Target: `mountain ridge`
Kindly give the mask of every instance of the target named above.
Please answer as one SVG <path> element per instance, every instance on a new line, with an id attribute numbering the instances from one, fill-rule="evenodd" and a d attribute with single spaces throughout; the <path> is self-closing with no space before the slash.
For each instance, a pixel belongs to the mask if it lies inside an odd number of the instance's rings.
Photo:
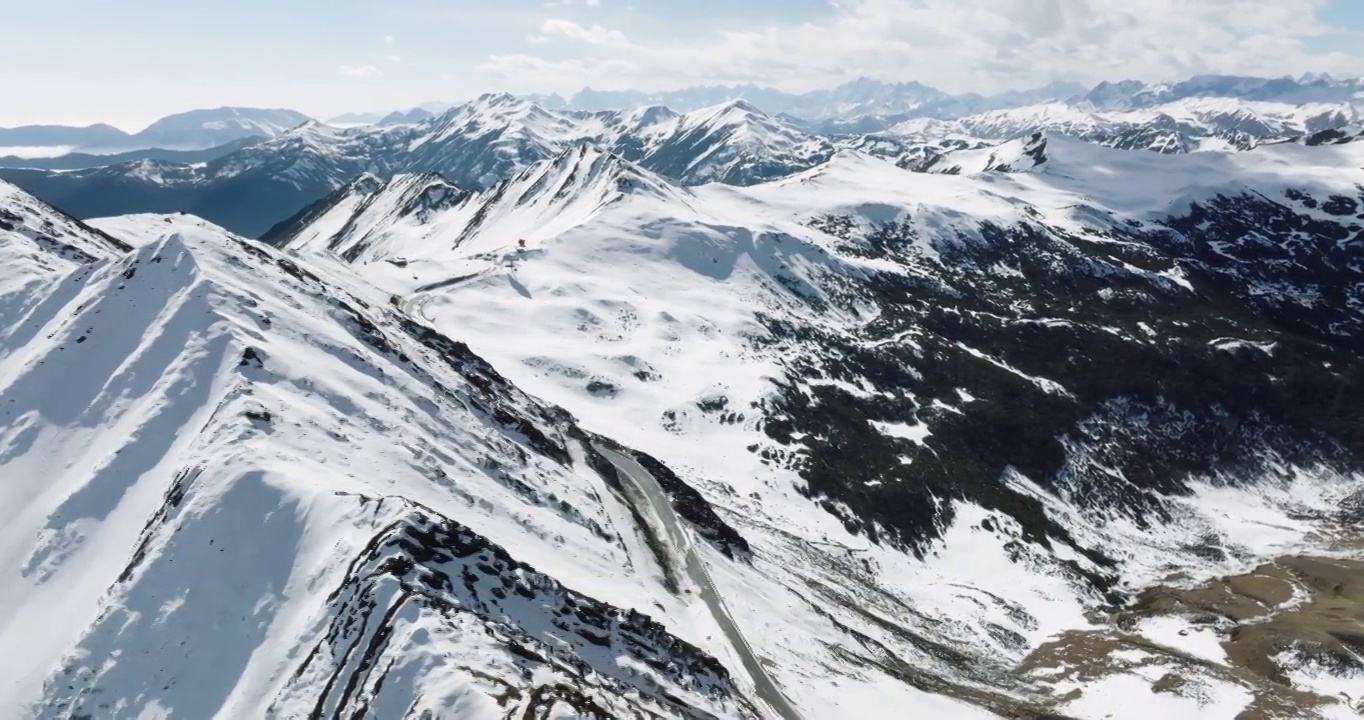
<path id="1" fill-rule="evenodd" d="M 686 186 L 714 182 L 743 185 L 790 175 L 820 164 L 840 148 L 855 148 L 915 168 L 945 151 L 984 147 L 1037 132 L 1068 133 L 1097 144 L 1176 153 L 1249 148 L 1348 127 L 1359 117 L 1352 106 L 1314 105 L 1297 106 L 1236 100 L 1188 99 L 1136 111 L 1088 111 L 1054 103 L 986 113 L 953 120 L 909 120 L 869 135 L 823 136 L 739 99 L 684 114 L 659 106 L 604 112 L 558 112 L 502 92 L 488 95 L 425 120 L 369 127 L 334 128 L 312 120 L 268 139 L 195 164 L 149 166 L 144 162 L 63 172 L 0 168 L 0 176 L 83 217 L 146 212 L 192 212 L 243 235 L 260 236 L 364 172 L 383 177 L 412 172 L 438 172 L 468 190 L 485 188 L 579 142 L 592 142 Z"/>
<path id="2" fill-rule="evenodd" d="M 94 431 L 93 415 L 129 432 L 120 443 L 72 450 L 79 466 L 51 480 L 50 490 L 24 496 L 32 511 L 5 538 L 45 522 L 22 572 L 30 597 L 0 593 L 10 621 L 67 612 L 73 637 L 55 633 L 30 646 L 28 671 L 12 674 L 32 704 L 7 705 L 40 713 L 107 712 L 159 688 L 153 706 L 196 715 L 220 706 L 249 714 L 294 714 L 315 706 L 350 711 L 427 701 L 437 707 L 463 694 L 469 709 L 498 707 L 483 690 L 419 688 L 372 666 L 372 638 L 395 635 L 384 652 L 394 662 L 428 662 L 411 650 L 436 641 L 441 650 L 482 653 L 478 666 L 528 690 L 514 707 L 570 706 L 755 716 L 724 666 L 646 617 L 577 592 L 509 554 L 507 542 L 582 588 L 587 578 L 600 598 L 600 573 L 565 567 L 562 551 L 613 552 L 608 514 L 575 506 L 597 492 L 614 497 L 598 472 L 583 464 L 592 440 L 567 415 L 520 393 L 461 344 L 351 293 L 351 289 L 248 240 L 170 233 L 124 256 L 52 278 L 74 288 L 54 307 L 30 306 L 50 343 L 41 355 L 1 353 L 8 414 L 29 424 L 77 422 L 68 441 Z M 341 463 L 305 448 L 318 441 L 339 447 L 369 426 L 397 421 L 425 426 L 402 445 L 370 458 L 352 444 Z M 211 618 L 223 641 L 210 650 L 158 652 L 159 661 L 185 653 L 175 664 L 100 664 L 109 645 L 178 648 L 205 628 L 193 617 Z M 44 376 L 85 362 L 86 370 L 39 419 L 31 411 Z M 280 631 L 314 648 L 306 654 L 289 650 L 257 665 L 230 636 L 259 644 Z M 269 558 L 315 534 L 341 552 L 299 555 L 297 573 Z M 100 388 L 152 371 L 151 386 L 120 401 Z M 222 610 L 256 590 L 267 603 L 229 626 Z M 422 609 L 426 631 L 407 637 L 393 624 L 403 608 Z M 79 540 L 96 536 L 131 556 L 98 568 L 100 545 Z M 89 353 L 119 354 L 119 348 L 136 350 L 128 363 L 89 368 Z M 488 638 L 480 649 L 440 629 L 443 622 Z M 387 488 L 360 475 L 406 454 L 408 459 L 386 469 Z M 233 542 L 233 528 L 255 527 L 257 551 Z M 349 382 L 385 397 L 354 407 Z M 250 571 L 254 580 L 227 590 L 218 579 Z M 12 448 L 4 456 L 8 471 L 34 456 Z M 520 536 L 526 523 L 547 523 L 533 541 Z M 242 672 L 238 688 L 208 679 Z M 122 478 L 132 484 L 126 494 L 101 488 Z M 543 668 L 532 682 L 518 670 L 526 662 Z M 622 589 L 635 605 L 654 591 Z M 151 432 L 165 422 L 185 429 L 177 435 Z M 621 652 L 636 659 L 628 671 L 616 664 Z M 40 599 L 65 591 L 66 599 L 45 606 Z M 280 511 L 261 518 L 256 511 L 274 504 Z M 371 629 L 356 637 L 357 620 Z M 619 541 L 634 553 L 637 539 Z"/>

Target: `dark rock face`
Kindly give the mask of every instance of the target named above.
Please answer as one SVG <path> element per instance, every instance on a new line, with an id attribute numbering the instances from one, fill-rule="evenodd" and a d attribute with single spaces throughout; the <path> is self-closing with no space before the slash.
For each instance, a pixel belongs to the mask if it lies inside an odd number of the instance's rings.
<path id="1" fill-rule="evenodd" d="M 584 444 L 597 443 L 631 457 L 657 481 L 677 515 L 688 524 L 704 539 L 711 543 L 726 556 L 733 560 L 747 562 L 752 558 L 752 550 L 746 539 L 720 516 L 700 492 L 680 478 L 672 469 L 651 455 L 624 447 L 604 436 L 583 436 Z M 605 458 L 597 457 L 595 451 L 592 458 L 593 466 L 605 477 L 614 477 L 615 469 Z"/>
<path id="2" fill-rule="evenodd" d="M 505 687 L 501 700 L 508 717 L 535 717 L 559 703 L 590 717 L 619 717 L 623 713 L 710 717 L 706 711 L 667 691 L 667 685 L 685 688 L 708 699 L 742 702 L 726 669 L 714 658 L 673 636 L 651 618 L 636 611 L 613 607 L 568 589 L 549 576 L 511 557 L 506 550 L 463 526 L 417 505 L 400 520 L 385 527 L 353 562 L 344 582 L 326 598 L 332 610 L 329 626 L 294 674 L 295 683 L 323 683 L 324 690 L 316 696 L 315 717 L 365 717 L 382 701 L 386 678 L 402 660 L 399 618 L 418 618 L 438 643 L 445 632 L 473 633 L 477 638 L 459 637 L 471 646 L 483 643 L 508 649 L 505 657 L 456 657 L 451 663 L 477 662 L 467 671 Z M 552 669 L 573 679 L 572 684 L 536 682 L 536 670 Z M 625 655 L 648 669 L 647 673 L 629 670 L 617 661 Z"/>
<path id="3" fill-rule="evenodd" d="M 809 223 L 841 239 L 847 253 L 901 262 L 908 272 L 875 274 L 862 283 L 840 282 L 841 302 L 870 301 L 882 310 L 877 320 L 855 332 L 833 332 L 818 324 L 768 318 L 774 350 L 789 360 L 781 391 L 765 410 L 770 444 L 752 447 L 766 462 L 794 467 L 807 484 L 803 491 L 855 532 L 917 551 L 952 521 L 949 499 L 964 499 L 1015 517 L 1032 543 L 1076 542 L 1046 516 L 1038 500 L 1012 490 L 1005 481 L 1019 475 L 1087 509 L 1126 513 L 1143 522 L 1164 517 L 1164 495 L 1184 493 L 1193 476 L 1217 475 L 1237 482 L 1267 473 L 1270 460 L 1344 470 L 1364 468 L 1364 409 L 1352 399 L 1364 382 L 1364 242 L 1354 213 L 1362 198 L 1314 198 L 1292 193 L 1278 200 L 1259 196 L 1222 197 L 1156 226 L 1115 226 L 1095 237 L 1079 237 L 1042 224 L 979 228 L 980 238 L 934 245 L 943 260 L 935 265 L 914 257 L 912 226 L 901 221 L 860 233 L 849 218 L 817 217 Z M 1311 202 L 1337 210 L 1333 222 L 1301 209 Z M 874 423 L 921 429 L 904 437 L 880 431 Z M 1101 569 L 1109 562 L 1079 547 Z M 842 387 L 874 387 L 856 395 Z M 1102 571 L 1089 579 L 1102 589 Z"/>

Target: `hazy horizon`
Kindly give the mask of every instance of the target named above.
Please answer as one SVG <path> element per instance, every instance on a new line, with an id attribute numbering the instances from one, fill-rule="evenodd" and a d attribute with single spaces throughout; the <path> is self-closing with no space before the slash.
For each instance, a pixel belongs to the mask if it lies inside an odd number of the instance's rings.
<path id="1" fill-rule="evenodd" d="M 129 134 L 135 134 L 164 118 L 189 112 L 229 108 L 259 110 L 285 110 L 297 112 L 323 122 L 350 115 L 371 115 L 382 116 L 394 112 L 404 112 L 423 107 L 428 109 L 438 105 L 454 106 L 471 101 L 484 94 L 500 92 L 494 89 L 474 96 L 450 100 L 431 100 L 403 106 L 382 108 L 360 108 L 325 114 L 310 113 L 293 107 L 265 107 L 241 105 L 218 105 L 180 108 L 132 125 L 97 120 L 79 123 L 41 122 L 18 125 L 0 125 L 0 129 L 40 126 L 84 127 L 102 125 L 114 127 Z M 754 83 L 723 85 L 696 85 L 647 91 L 631 88 L 599 88 L 585 87 L 569 93 L 514 93 L 519 97 L 527 97 L 557 95 L 569 102 L 580 92 L 589 91 L 660 94 L 683 93 L 693 91 L 732 89 L 752 87 L 765 91 L 778 89 Z M 5 147 L 2 154 L 23 157 L 52 157 L 74 149 L 49 146 Z M 1124 78 L 1097 82 L 1091 85 L 1074 81 L 1055 80 L 1037 85 L 1009 88 L 989 95 L 1040 90 L 1057 83 L 1072 83 L 1089 90 L 1103 82 L 1117 83 L 1132 79 Z M 1330 75 L 1335 80 L 1364 79 L 1364 75 L 1337 75 L 1308 72 L 1295 75 L 1271 76 L 1255 76 L 1260 78 L 1282 77 L 1301 78 L 1305 75 Z M 1161 80 L 1145 81 L 1154 84 L 1174 84 L 1197 76 L 1189 76 Z M 824 88 L 813 88 L 802 92 L 832 90 L 858 79 L 854 79 Z M 912 79 L 898 80 L 877 80 L 890 85 L 920 82 Z M 931 88 L 928 83 L 920 83 Z"/>
<path id="2" fill-rule="evenodd" d="M 314 0 L 285 5 L 248 0 L 228 6 L 190 6 L 163 0 L 124 6 L 86 0 L 22 5 L 7 11 L 6 23 L 15 30 L 0 49 L 0 75 L 12 98 L 0 111 L 0 126 L 106 123 L 130 131 L 177 111 L 224 106 L 290 108 L 323 119 L 349 112 L 378 112 L 436 101 L 456 102 L 488 91 L 570 94 L 583 88 L 655 91 L 693 86 L 754 84 L 794 92 L 836 85 L 860 77 L 889 81 L 915 80 L 947 92 L 991 94 L 1063 80 L 1091 86 L 1102 80 L 1166 81 L 1202 74 L 1296 76 L 1309 72 L 1364 76 L 1364 4 L 1350 0 L 1151 0 L 1138 8 L 1121 0 L 752 0 L 743 4 L 719 0 L 673 3 L 662 0 L 510 0 L 455 10 L 436 0 L 413 0 L 400 6 L 339 7 Z"/>

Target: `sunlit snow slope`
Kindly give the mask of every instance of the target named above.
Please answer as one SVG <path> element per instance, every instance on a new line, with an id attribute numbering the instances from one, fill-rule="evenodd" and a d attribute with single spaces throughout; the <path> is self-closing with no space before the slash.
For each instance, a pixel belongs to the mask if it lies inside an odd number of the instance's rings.
<path id="1" fill-rule="evenodd" d="M 1091 626 L 1093 608 L 1122 606 L 1128 593 L 1180 571 L 1190 578 L 1242 570 L 1267 557 L 1311 548 L 1339 552 L 1331 536 L 1360 497 L 1364 416 L 1350 397 L 1364 379 L 1359 350 L 1364 320 L 1363 151 L 1351 146 L 1268 146 L 1249 152 L 1173 156 L 1116 150 L 1042 134 L 999 147 L 940 159 L 952 174 L 913 173 L 859 152 L 842 152 L 810 171 L 763 185 L 679 187 L 607 151 L 572 148 L 499 185 L 438 208 L 404 201 L 445 180 L 410 177 L 341 194 L 280 242 L 298 256 L 352 268 L 392 293 L 392 302 L 463 338 L 522 388 L 572 411 L 586 427 L 652 454 L 693 485 L 751 545 L 753 569 L 721 563 L 714 580 L 792 701 L 812 717 L 839 717 L 925 702 L 914 690 L 949 696 L 1013 716 L 1146 717 L 1139 702 L 1114 705 L 1100 700 L 1117 687 L 1140 701 L 1161 676 L 1115 664 L 1110 678 L 1068 686 L 1044 668 L 1038 652 L 1066 630 Z M 1271 682 L 1194 668 L 1185 691 L 1160 696 L 1168 706 L 1198 717 L 1230 717 L 1278 692 Z M 1343 697 L 1299 697 L 1302 712 L 1336 712 Z"/>
<path id="2" fill-rule="evenodd" d="M 38 280 L 50 273 L 74 268 L 80 264 L 106 258 L 130 249 L 125 243 L 74 219 L 25 193 L 11 184 L 0 181 L 0 269 L 0 290 L 9 290 Z"/>
<path id="3" fill-rule="evenodd" d="M 523 394 L 468 348 L 387 307 L 386 297 L 340 269 L 316 273 L 268 248 L 220 234 L 172 232 L 127 253 L 80 266 L 54 259 L 20 285 L 0 288 L 0 577 L 0 715 L 19 717 L 396 717 L 757 716 L 761 711 L 711 615 L 670 577 L 611 466 L 593 448 L 594 443 L 632 452 L 581 429 L 571 415 Z M 700 507 L 681 516 L 716 545 L 722 563 L 745 563 L 734 531 Z M 6 212 L 16 214 L 31 203 L 11 199 Z"/>

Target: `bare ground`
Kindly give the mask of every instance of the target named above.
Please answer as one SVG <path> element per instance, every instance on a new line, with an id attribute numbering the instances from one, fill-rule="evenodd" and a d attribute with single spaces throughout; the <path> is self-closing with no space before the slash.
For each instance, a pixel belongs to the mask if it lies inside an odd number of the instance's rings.
<path id="1" fill-rule="evenodd" d="M 1254 696 L 1237 720 L 1269 720 L 1319 717 L 1331 705 L 1347 706 L 1364 716 L 1364 693 L 1328 695 L 1295 684 L 1291 669 L 1305 665 L 1342 678 L 1353 678 L 1352 684 L 1364 688 L 1364 561 L 1312 556 L 1289 556 L 1266 563 L 1244 574 L 1218 578 L 1194 587 L 1158 586 L 1140 593 L 1129 608 L 1099 618 L 1105 629 L 1066 632 L 1032 652 L 1018 668 L 1020 679 L 1034 683 L 1058 710 L 1081 694 L 1079 689 L 1111 675 L 1130 674 L 1146 679 L 1153 691 L 1210 698 L 1216 686 L 1236 685 Z M 1166 646 L 1136 632 L 1143 619 L 1175 615 L 1217 634 L 1226 658 L 1220 661 Z"/>

